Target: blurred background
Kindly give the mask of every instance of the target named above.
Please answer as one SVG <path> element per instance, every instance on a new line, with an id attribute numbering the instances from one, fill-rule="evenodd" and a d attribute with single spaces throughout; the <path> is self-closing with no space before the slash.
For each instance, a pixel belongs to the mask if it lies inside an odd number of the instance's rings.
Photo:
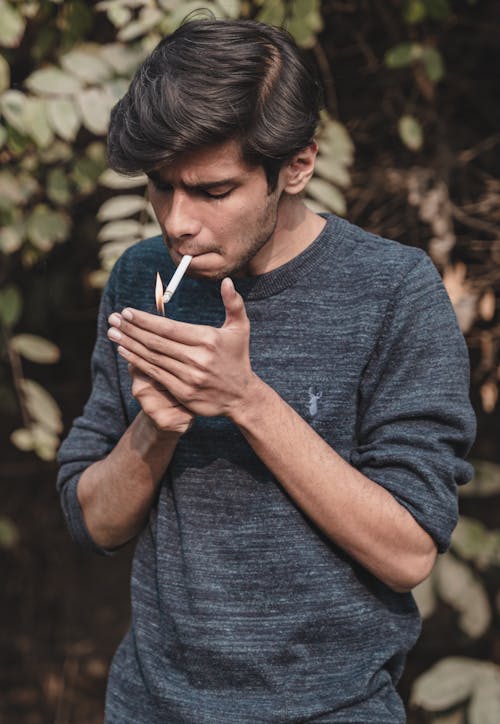
<path id="1" fill-rule="evenodd" d="M 460 493 L 461 516 L 450 551 L 441 557 L 432 577 L 414 592 L 424 620 L 421 639 L 410 656 L 400 687 L 410 722 L 493 724 L 500 722 L 500 487 L 499 404 L 500 182 L 498 171 L 500 140 L 500 7 L 494 0 L 106 0 L 99 2 L 45 0 L 0 1 L 0 576 L 0 722 L 93 724 L 101 722 L 107 667 L 129 619 L 128 583 L 131 547 L 109 561 L 82 553 L 68 538 L 55 491 L 55 451 L 74 417 L 79 414 L 89 392 L 89 363 L 100 291 L 115 260 L 128 245 L 157 232 L 142 178 L 124 179 L 106 168 L 105 139 L 110 109 L 126 89 L 134 69 L 164 35 L 202 5 L 217 16 L 257 18 L 266 23 L 286 26 L 320 71 L 327 101 L 319 134 L 320 151 L 317 172 L 308 189 L 308 203 L 313 209 L 333 211 L 375 233 L 426 249 L 441 272 L 471 354 L 471 395 L 478 417 L 478 438 L 470 455 L 477 474 Z"/>

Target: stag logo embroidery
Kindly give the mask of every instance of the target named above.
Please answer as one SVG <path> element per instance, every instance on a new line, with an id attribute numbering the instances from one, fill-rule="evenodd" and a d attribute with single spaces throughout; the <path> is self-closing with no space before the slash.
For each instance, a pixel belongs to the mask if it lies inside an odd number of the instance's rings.
<path id="1" fill-rule="evenodd" d="M 317 414 L 318 410 L 318 402 L 321 398 L 323 394 L 323 391 L 316 392 L 313 387 L 310 387 L 308 391 L 309 399 L 308 405 L 309 411 L 310 416 L 313 417 Z"/>

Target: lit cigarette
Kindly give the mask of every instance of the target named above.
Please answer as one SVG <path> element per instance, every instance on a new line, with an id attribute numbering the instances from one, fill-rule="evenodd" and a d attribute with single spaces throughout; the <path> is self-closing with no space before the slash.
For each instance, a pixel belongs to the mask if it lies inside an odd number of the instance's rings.
<path id="1" fill-rule="evenodd" d="M 163 284 L 159 274 L 157 272 L 155 290 L 155 295 L 157 311 L 164 316 L 165 316 L 164 304 L 169 302 L 183 277 L 192 259 L 192 255 L 184 255 L 175 272 L 163 293 Z"/>
<path id="2" fill-rule="evenodd" d="M 184 255 L 181 260 L 175 272 L 167 286 L 163 295 L 163 299 L 162 300 L 164 303 L 168 303 L 176 290 L 186 271 L 192 259 L 192 255 Z"/>

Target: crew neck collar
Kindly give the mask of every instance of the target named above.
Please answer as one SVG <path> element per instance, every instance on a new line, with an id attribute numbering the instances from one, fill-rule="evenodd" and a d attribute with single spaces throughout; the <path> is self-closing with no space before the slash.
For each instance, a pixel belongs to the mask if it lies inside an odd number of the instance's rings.
<path id="1" fill-rule="evenodd" d="M 344 226 L 340 218 L 332 214 L 321 213 L 320 216 L 326 220 L 326 224 L 313 242 L 296 256 L 284 264 L 268 272 L 259 275 L 243 277 L 232 277 L 236 289 L 241 295 L 245 301 L 249 301 L 261 299 L 277 294 L 291 286 L 302 276 L 313 269 L 323 258 L 327 251 L 340 242 Z M 219 294 L 220 282 L 216 282 L 204 280 L 198 280 L 203 285 L 213 289 L 215 293 Z"/>

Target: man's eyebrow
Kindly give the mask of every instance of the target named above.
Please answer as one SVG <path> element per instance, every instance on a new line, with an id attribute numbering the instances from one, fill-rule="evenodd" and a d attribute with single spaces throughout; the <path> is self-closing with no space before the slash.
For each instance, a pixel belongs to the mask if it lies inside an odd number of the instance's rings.
<path id="1" fill-rule="evenodd" d="M 231 177 L 223 179 L 205 182 L 201 181 L 195 184 L 180 183 L 182 187 L 188 190 L 205 190 L 217 187 L 234 185 L 238 185 L 241 183 L 241 179 L 237 177 Z M 162 178 L 159 173 L 152 171 L 147 174 L 147 175 L 154 185 L 158 187 L 171 185 L 169 181 Z"/>

